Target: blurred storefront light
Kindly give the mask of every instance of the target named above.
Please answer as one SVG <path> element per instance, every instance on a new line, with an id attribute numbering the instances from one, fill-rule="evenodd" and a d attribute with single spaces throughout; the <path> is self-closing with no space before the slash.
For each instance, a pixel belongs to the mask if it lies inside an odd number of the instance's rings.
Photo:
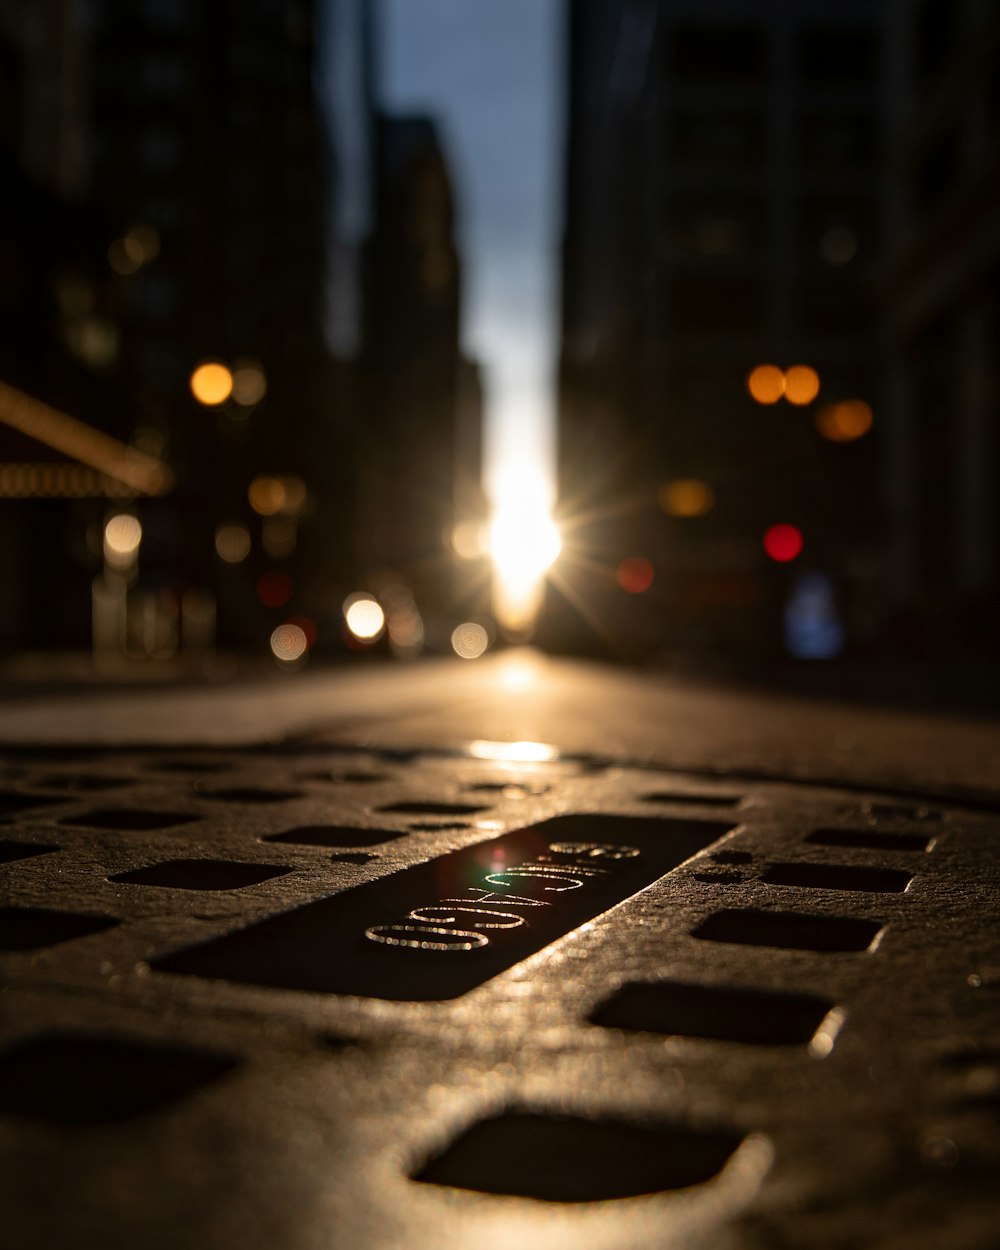
<path id="1" fill-rule="evenodd" d="M 452 547 L 461 559 L 473 560 L 488 554 L 488 534 L 485 526 L 478 522 L 466 520 L 457 523 L 453 528 L 451 534 Z"/>
<path id="2" fill-rule="evenodd" d="M 104 528 L 104 555 L 108 566 L 117 569 L 127 569 L 132 567 L 136 562 L 142 537 L 142 525 L 135 516 L 127 513 L 120 513 L 109 518 Z"/>
<path id="3" fill-rule="evenodd" d="M 284 607 L 291 599 L 294 593 L 294 582 L 288 574 L 281 572 L 269 572 L 261 575 L 257 583 L 257 593 L 260 601 L 265 607 L 276 608 Z"/>
<path id="4" fill-rule="evenodd" d="M 189 383 L 192 394 L 199 403 L 205 406 L 217 406 L 225 402 L 233 392 L 233 374 L 226 365 L 218 361 L 205 361 L 197 366 L 190 376 Z"/>
<path id="5" fill-rule="evenodd" d="M 619 565 L 616 572 L 618 583 L 625 592 L 632 594 L 642 594 L 652 586 L 654 579 L 654 569 L 649 560 L 640 556 L 635 556 L 622 561 Z"/>
<path id="6" fill-rule="evenodd" d="M 226 563 L 237 564 L 246 559 L 251 550 L 251 536 L 246 527 L 237 523 L 226 523 L 218 526 L 215 533 L 215 547 L 217 555 Z"/>
<path id="7" fill-rule="evenodd" d="M 681 518 L 694 518 L 706 515 L 714 505 L 714 492 L 709 484 L 699 479 L 676 479 L 665 484 L 658 493 L 658 500 L 662 508 L 668 515 Z"/>
<path id="8" fill-rule="evenodd" d="M 817 413 L 815 419 L 816 428 L 821 436 L 831 442 L 844 443 L 855 441 L 866 435 L 873 425 L 873 415 L 871 407 L 864 400 L 852 399 L 822 407 Z"/>
<path id="9" fill-rule="evenodd" d="M 779 523 L 769 527 L 765 532 L 762 540 L 764 549 L 769 558 L 779 563 L 787 563 L 797 558 L 804 546 L 803 534 L 796 526 L 786 523 Z"/>
<path id="10" fill-rule="evenodd" d="M 232 397 L 236 404 L 246 407 L 253 407 L 262 401 L 267 391 L 267 380 L 262 366 L 256 360 L 242 359 L 234 363 L 232 378 Z"/>
<path id="11" fill-rule="evenodd" d="M 464 659 L 476 659 L 482 656 L 488 648 L 490 643 L 489 635 L 484 626 L 476 622 L 468 621 L 457 626 L 453 631 L 451 637 L 452 648 L 456 655 Z"/>
<path id="12" fill-rule="evenodd" d="M 367 643 L 375 642 L 381 635 L 385 627 L 385 615 L 379 603 L 367 592 L 360 591 L 348 596 L 343 605 L 344 618 L 347 628 L 355 639 Z"/>
<path id="13" fill-rule="evenodd" d="M 819 393 L 820 387 L 820 378 L 815 369 L 807 365 L 794 365 L 786 370 L 784 377 L 784 393 L 787 401 L 796 406 L 804 406 L 813 402 Z"/>
<path id="14" fill-rule="evenodd" d="M 287 622 L 275 628 L 270 637 L 270 648 L 276 660 L 283 665 L 295 665 L 305 657 L 309 644 L 305 630 L 298 624 Z"/>
<path id="15" fill-rule="evenodd" d="M 773 364 L 760 364 L 751 370 L 746 380 L 747 388 L 752 398 L 758 403 L 764 405 L 771 405 L 777 403 L 785 392 L 785 376 L 782 370 Z"/>

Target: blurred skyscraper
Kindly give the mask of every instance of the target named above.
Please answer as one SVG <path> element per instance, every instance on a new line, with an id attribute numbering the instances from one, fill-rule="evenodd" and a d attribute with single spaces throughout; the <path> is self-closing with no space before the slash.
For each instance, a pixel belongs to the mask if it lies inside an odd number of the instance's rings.
<path id="1" fill-rule="evenodd" d="M 963 0 L 894 0 L 890 8 L 894 103 L 890 214 L 894 230 L 881 286 L 886 299 L 889 379 L 886 442 L 892 542 L 891 585 L 895 609 L 918 621 L 925 639 L 942 632 L 955 643 L 973 643 L 995 656 L 1000 594 L 1000 200 L 1000 11 L 995 4 Z"/>
<path id="2" fill-rule="evenodd" d="M 430 643 L 445 646 L 456 619 L 455 607 L 478 607 L 474 588 L 464 606 L 456 604 L 455 559 L 451 533 L 458 521 L 483 521 L 481 486 L 481 396 L 477 368 L 460 354 L 461 274 L 455 239 L 455 206 L 452 176 L 435 122 L 425 116 L 381 116 L 378 122 L 376 216 L 368 262 L 365 346 L 370 405 L 361 433 L 359 535 L 366 576 L 408 587 L 428 621 Z"/>
<path id="3" fill-rule="evenodd" d="M 11 296 L 1 311 L 21 333 L 16 361 L 38 360 L 32 372 L 8 368 L 3 379 L 176 469 L 177 487 L 169 497 L 135 504 L 143 519 L 141 587 L 157 600 L 200 605 L 202 639 L 214 597 L 219 596 L 223 640 L 265 645 L 272 628 L 291 612 L 331 616 L 327 636 L 340 630 L 331 590 L 353 564 L 353 463 L 362 321 L 359 257 L 370 222 L 372 100 L 370 12 L 358 0 L 250 2 L 203 6 L 188 0 L 49 0 L 36 6 L 5 0 L 0 10 L 4 147 L 17 195 L 8 197 L 3 240 L 32 294 L 27 304 Z M 39 567 L 61 605 L 59 641 L 87 645 L 91 604 L 51 571 L 67 544 L 50 530 L 51 507 L 38 524 L 24 528 L 17 581 L 31 580 Z M 74 560 L 84 586 L 100 565 L 100 529 L 108 503 L 99 490 L 78 518 Z M 30 605 L 9 640 L 46 642 Z M 70 365 L 80 376 L 71 386 L 58 383 Z M 196 368 L 211 366 L 193 386 Z M 97 543 L 82 537 L 96 526 Z"/>
<path id="4" fill-rule="evenodd" d="M 595 623 L 587 626 L 571 607 L 558 612 L 560 633 L 583 647 L 603 631 L 627 650 L 704 643 L 740 648 L 781 646 L 781 603 L 791 591 L 791 577 L 765 555 L 761 538 L 772 524 L 794 525 L 806 542 L 799 564 L 825 571 L 847 587 L 847 600 L 871 612 L 870 586 L 878 579 L 879 510 L 873 438 L 840 439 L 844 401 L 855 416 L 879 408 L 876 324 L 870 279 L 881 245 L 881 154 L 886 112 L 884 6 L 867 0 L 627 0 L 575 0 L 570 6 L 570 87 L 561 380 L 560 496 L 577 562 L 563 557 L 564 577 Z M 774 365 L 775 393 L 747 386 L 755 366 Z"/>

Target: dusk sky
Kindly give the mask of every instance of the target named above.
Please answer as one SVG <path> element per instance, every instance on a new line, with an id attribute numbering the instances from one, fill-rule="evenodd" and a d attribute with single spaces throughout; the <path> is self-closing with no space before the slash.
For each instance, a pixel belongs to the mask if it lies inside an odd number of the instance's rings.
<path id="1" fill-rule="evenodd" d="M 558 264 L 561 227 L 563 0 L 382 0 L 381 97 L 389 112 L 427 112 L 437 117 L 454 177 L 463 272 L 463 345 L 484 367 L 487 408 L 487 477 L 493 478 L 513 461 L 552 472 L 554 432 L 554 384 L 558 334 Z"/>

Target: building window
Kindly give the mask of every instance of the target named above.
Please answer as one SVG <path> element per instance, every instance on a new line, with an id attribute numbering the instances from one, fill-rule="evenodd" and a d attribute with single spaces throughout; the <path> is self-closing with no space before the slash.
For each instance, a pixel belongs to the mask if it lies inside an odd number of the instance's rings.
<path id="1" fill-rule="evenodd" d="M 766 30 L 759 26 L 747 25 L 714 24 L 710 25 L 679 25 L 668 32 L 667 63 L 670 76 L 682 84 L 756 82 L 766 77 L 768 66 Z"/>
<path id="2" fill-rule="evenodd" d="M 870 27 L 814 27 L 803 30 L 797 37 L 797 62 L 800 76 L 805 84 L 828 87 L 865 87 L 874 85 L 879 67 L 880 42 L 876 31 Z"/>

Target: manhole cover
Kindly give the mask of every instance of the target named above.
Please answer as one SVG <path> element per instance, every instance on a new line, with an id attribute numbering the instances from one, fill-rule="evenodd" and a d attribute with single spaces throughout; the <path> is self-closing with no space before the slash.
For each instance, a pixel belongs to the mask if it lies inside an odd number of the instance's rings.
<path id="1" fill-rule="evenodd" d="M 0 795 L 0 1172 L 5 1246 L 394 1247 L 486 1246 L 555 1247 L 995 1246 L 1000 1099 L 1000 962 L 995 934 L 997 812 L 893 794 L 667 772 L 598 760 L 482 759 L 483 753 L 388 752 L 306 745 L 242 750 L 19 751 Z"/>

